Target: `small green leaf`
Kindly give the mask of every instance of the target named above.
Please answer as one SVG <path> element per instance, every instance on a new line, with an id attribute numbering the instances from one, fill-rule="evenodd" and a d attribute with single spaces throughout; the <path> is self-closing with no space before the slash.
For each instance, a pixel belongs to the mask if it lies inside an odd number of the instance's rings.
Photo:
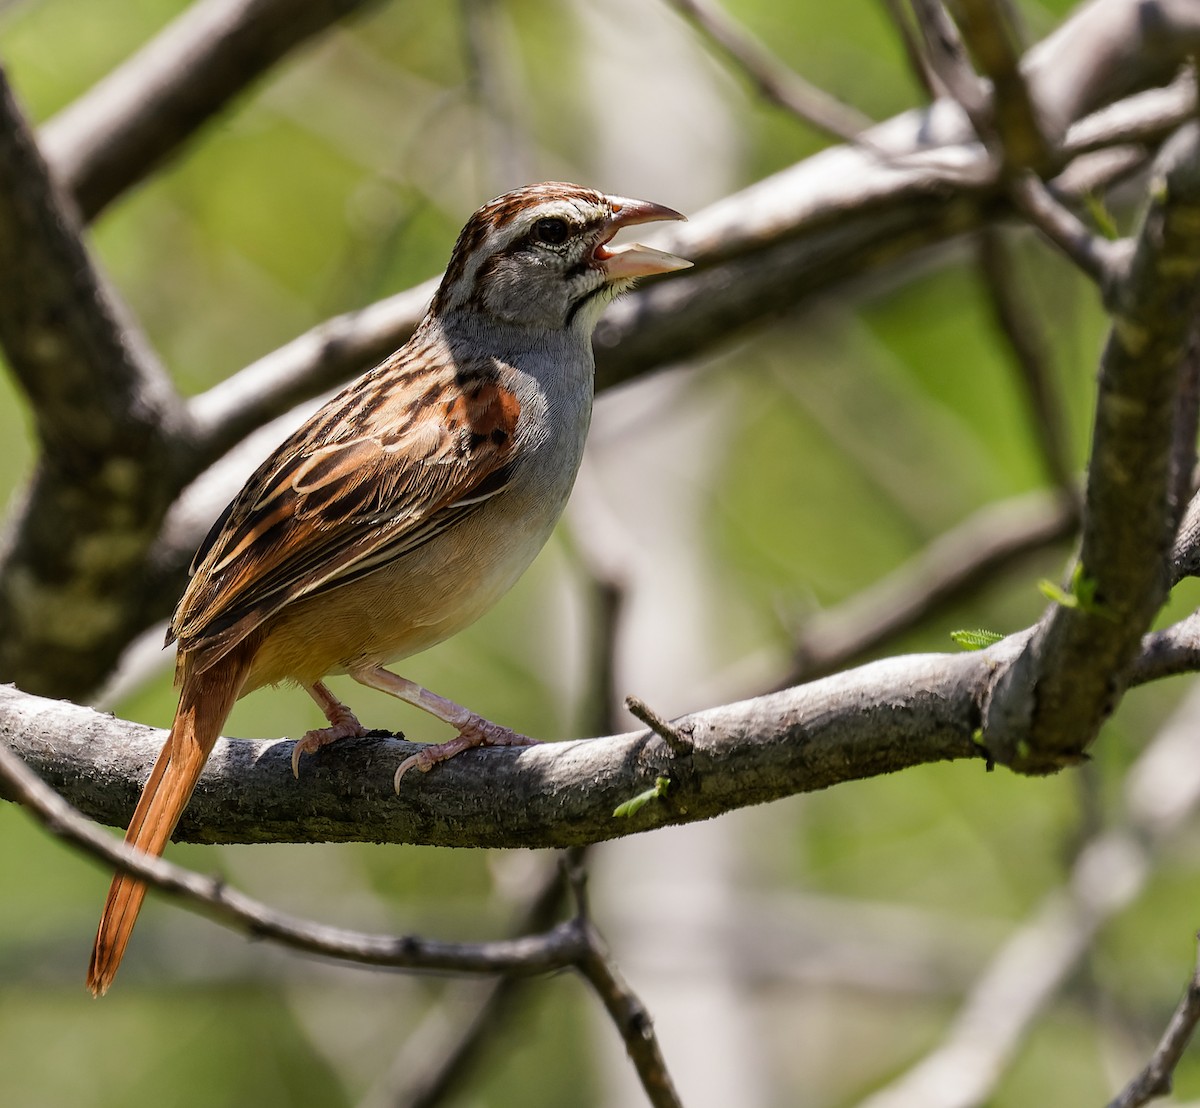
<path id="1" fill-rule="evenodd" d="M 1069 593 L 1048 579 L 1041 580 L 1038 585 L 1040 591 L 1051 600 L 1065 607 L 1079 610 L 1111 620 L 1117 619 L 1116 614 L 1096 600 L 1098 585 L 1096 579 L 1087 574 L 1081 562 L 1076 564 L 1071 577 Z"/>
<path id="2" fill-rule="evenodd" d="M 613 812 L 613 816 L 617 818 L 626 818 L 631 817 L 639 811 L 645 804 L 666 794 L 671 782 L 669 777 L 659 776 L 656 780 L 654 787 L 643 792 L 618 805 Z"/>
<path id="3" fill-rule="evenodd" d="M 1048 579 L 1041 579 L 1038 583 L 1038 590 L 1050 600 L 1064 607 L 1071 608 L 1076 608 L 1080 606 L 1078 598 L 1071 594 L 1066 592 L 1054 582 Z"/>
<path id="4" fill-rule="evenodd" d="M 1001 640 L 1006 636 L 999 633 L 984 629 L 966 630 L 950 631 L 950 638 L 961 647 L 968 650 L 981 650 Z"/>
<path id="5" fill-rule="evenodd" d="M 1120 233 L 1114 218 L 1101 198 L 1091 191 L 1084 194 L 1083 199 L 1088 212 L 1095 226 L 1108 240 L 1116 240 L 1120 238 Z"/>

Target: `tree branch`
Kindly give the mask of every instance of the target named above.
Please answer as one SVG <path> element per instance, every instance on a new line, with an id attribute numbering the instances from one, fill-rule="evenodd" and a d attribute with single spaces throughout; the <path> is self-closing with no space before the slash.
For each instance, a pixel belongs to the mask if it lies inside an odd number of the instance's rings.
<path id="1" fill-rule="evenodd" d="M 1107 300 L 1111 287 L 1120 277 L 1123 265 L 1128 261 L 1128 243 L 1112 242 L 1093 232 L 1069 209 L 1063 204 L 1040 178 L 1030 173 L 1015 175 L 1010 182 L 1010 197 L 1021 215 L 1085 274 L 1095 282 Z"/>
<path id="2" fill-rule="evenodd" d="M 207 878 L 158 857 L 147 855 L 110 836 L 88 821 L 48 787 L 10 751 L 0 745 L 0 780 L 5 790 L 54 836 L 113 867 L 144 879 L 160 891 L 190 903 L 232 929 L 257 938 L 267 938 L 293 950 L 374 966 L 484 974 L 507 973 L 536 974 L 573 965 L 589 953 L 589 940 L 576 920 L 561 924 L 539 935 L 479 943 L 447 943 L 413 937 L 370 934 L 319 924 L 281 913 L 231 888 L 218 878 Z"/>
<path id="3" fill-rule="evenodd" d="M 893 657 L 784 691 L 683 716 L 672 726 L 691 741 L 691 749 L 677 755 L 652 731 L 514 749 L 498 748 L 463 753 L 396 797 L 390 785 L 396 764 L 420 747 L 382 732 L 346 741 L 306 762 L 299 785 L 290 776 L 291 741 L 219 740 L 175 836 L 178 841 L 229 842 L 370 841 L 429 845 L 546 848 L 577 846 L 719 815 L 734 809 L 936 761 L 988 757 L 976 735 L 988 683 L 1023 657 L 1034 627 L 975 653 Z M 0 685 L 0 745 L 11 751 L 89 818 L 124 827 L 166 733 L 65 702 L 47 700 Z M 1141 639 L 1142 652 L 1127 670 L 1130 685 L 1200 668 L 1200 615 Z M 672 788 L 629 818 L 614 819 L 613 808 L 651 788 L 660 775 L 670 776 Z"/>
<path id="4" fill-rule="evenodd" d="M 607 955 L 603 942 L 593 928 L 588 928 L 589 945 L 588 954 L 577 963 L 578 972 L 586 979 L 602 1002 L 625 1043 L 627 1052 L 638 1073 L 651 1104 L 657 1108 L 683 1108 L 675 1089 L 658 1044 L 650 1015 L 640 1000 L 629 988 L 621 977 L 615 965 Z"/>
<path id="5" fill-rule="evenodd" d="M 1085 507 L 1081 556 L 1073 588 L 1076 605 L 1056 604 L 1043 620 L 1018 663 L 1000 677 L 985 711 L 985 742 L 997 759 L 1025 772 L 1047 772 L 1078 760 L 1118 700 L 1142 635 L 1165 598 L 1169 576 L 1168 561 L 1182 508 L 1176 503 L 1173 466 L 1183 361 L 1200 298 L 1200 131 L 1191 124 L 1165 148 L 1131 265 L 1114 290 L 1114 324 L 1102 361 Z"/>
<path id="6" fill-rule="evenodd" d="M 516 752 L 497 749 L 465 753 L 395 795 L 390 785 L 396 764 L 418 748 L 393 738 L 350 739 L 306 762 L 299 786 L 290 778 L 291 741 L 262 742 L 229 740 L 218 742 L 176 834 L 179 840 L 232 842 L 372 840 L 461 846 L 560 847 L 596 842 L 659 826 L 703 819 L 739 807 L 930 761 L 982 756 L 972 737 L 979 713 L 973 700 L 995 666 L 1015 651 L 1008 640 L 980 654 L 899 657 L 776 694 L 688 715 L 674 723 L 694 744 L 686 757 L 675 757 L 661 738 L 648 731 L 594 740 L 545 744 Z M 162 731 L 117 720 L 71 704 L 30 697 L 12 688 L 0 688 L 0 740 L 90 818 L 123 826 L 165 736 Z M 660 774 L 672 778 L 670 791 L 625 820 L 612 817 L 615 807 L 653 787 Z"/>
<path id="7" fill-rule="evenodd" d="M 1139 1108 L 1157 1097 L 1169 1095 L 1173 1087 L 1173 1074 L 1200 1021 L 1200 968 L 1193 972 L 1188 985 L 1157 1046 L 1146 1066 L 1106 1108 Z"/>
<path id="8" fill-rule="evenodd" d="M 156 169 L 236 97 L 273 68 L 286 54 L 366 4 L 366 0 L 229 0 L 196 0 L 155 38 L 46 124 L 40 133 L 44 151 L 62 186 L 73 195 L 85 221 L 90 221 L 122 193 Z"/>
<path id="9" fill-rule="evenodd" d="M 651 1104 L 657 1108 L 681 1108 L 647 1011 L 621 978 L 590 918 L 582 891 L 583 871 L 576 866 L 568 874 L 576 891 L 577 911 L 572 919 L 530 936 L 479 943 L 450 943 L 410 936 L 375 935 L 316 923 L 284 914 L 231 888 L 218 879 L 207 878 L 158 857 L 147 855 L 103 833 L 28 770 L 16 756 L 0 745 L 0 787 L 14 796 L 50 833 L 82 851 L 150 882 L 155 888 L 200 909 L 232 929 L 299 951 L 372 966 L 492 975 L 501 974 L 527 976 L 574 966 L 600 997 L 622 1038 Z"/>
<path id="10" fill-rule="evenodd" d="M 862 660 L 868 654 L 972 592 L 1018 559 L 1067 541 L 1074 532 L 1078 521 L 1076 506 L 1059 495 L 1037 492 L 988 505 L 937 538 L 899 567 L 849 599 L 812 617 L 795 643 L 793 668 L 781 684 L 789 685 L 821 676 Z"/>
<path id="11" fill-rule="evenodd" d="M 439 1025 L 445 1023 L 444 998 L 432 1018 L 427 1017 L 423 1025 L 408 1038 L 383 1077 L 376 1082 L 358 1108 L 432 1108 L 459 1090 L 473 1069 L 481 1046 L 505 1025 L 505 1016 L 512 1011 L 518 994 L 527 980 L 510 974 L 489 982 L 483 995 L 474 1000 L 474 1011 L 452 1029 L 435 1035 L 440 1041 L 433 1043 L 425 1027 L 435 1019 Z M 567 892 L 567 866 L 582 864 L 583 847 L 559 856 L 545 868 L 512 930 L 517 936 L 548 930 L 561 915 Z"/>
<path id="12" fill-rule="evenodd" d="M 1042 123 L 1020 64 L 1020 48 L 1013 23 L 1013 13 L 1007 0 L 957 0 L 958 23 L 967 45 L 983 74 L 991 83 L 991 107 L 989 121 L 1003 157 L 1005 174 L 1027 170 L 1044 173 L 1058 159 L 1043 133 Z"/>
<path id="13" fill-rule="evenodd" d="M 137 581 L 126 561 L 132 535 L 150 538 L 177 490 L 181 459 L 188 450 L 188 427 L 177 395 L 85 249 L 74 207 L 55 187 L 5 78 L 0 72 L 0 339 L 10 370 L 29 401 L 43 456 L 31 486 L 9 520 L 0 550 L 0 673 L 34 690 L 56 687 L 87 687 L 95 672 L 97 642 L 126 631 L 137 608 Z M 45 681 L 44 658 L 52 658 L 57 681 Z M 75 542 L 63 542 L 63 520 L 71 521 Z M 84 603 L 91 618 L 79 617 Z"/>
<path id="14" fill-rule="evenodd" d="M 889 1086 L 865 1100 L 858 1108 L 973 1108 L 988 1101 L 1030 1027 L 1067 982 L 1103 924 L 1133 902 L 1153 872 L 1165 845 L 1188 824 L 1200 807 L 1200 756 L 1193 737 L 1200 696 L 1194 688 L 1131 768 L 1124 790 L 1124 811 L 1120 825 L 1096 834 L 1082 846 L 1062 887 L 1049 893 L 1021 927 L 1003 944 L 971 990 L 940 1045 Z M 1190 1010 L 1198 998 L 1190 998 L 1187 1031 L 1173 1020 L 1164 1043 L 1168 1052 L 1180 1049 L 1195 1022 Z"/>
<path id="15" fill-rule="evenodd" d="M 859 142 L 861 134 L 872 126 L 874 121 L 786 67 L 744 29 L 708 0 L 666 0 L 669 4 L 691 23 L 716 50 L 723 54 L 744 75 L 763 98 L 790 113 L 803 122 L 831 136 L 852 144 Z"/>
<path id="16" fill-rule="evenodd" d="M 1007 342 L 1028 405 L 1036 441 L 1047 476 L 1067 496 L 1074 497 L 1074 481 L 1061 402 L 1056 390 L 1048 343 L 1038 315 L 1022 290 L 1022 283 L 1014 261 L 999 230 L 985 227 L 978 239 L 979 268 L 997 328 Z"/>

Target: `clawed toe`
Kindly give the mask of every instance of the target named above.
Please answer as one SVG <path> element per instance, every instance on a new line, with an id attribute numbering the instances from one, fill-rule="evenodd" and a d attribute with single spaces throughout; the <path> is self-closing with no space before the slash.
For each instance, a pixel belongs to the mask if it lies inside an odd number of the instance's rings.
<path id="1" fill-rule="evenodd" d="M 291 764 L 294 777 L 298 780 L 301 755 L 312 755 L 325 746 L 340 739 L 363 736 L 367 733 L 353 714 L 347 711 L 345 716 L 329 727 L 311 730 L 294 743 L 291 759 Z"/>
<path id="2" fill-rule="evenodd" d="M 394 790 L 398 795 L 402 777 L 409 769 L 416 767 L 422 772 L 428 772 L 436 764 L 436 760 L 429 758 L 425 749 L 418 753 L 405 758 L 399 765 L 394 776 Z"/>
<path id="3" fill-rule="evenodd" d="M 401 780 L 405 773 L 414 767 L 423 773 L 467 750 L 485 746 L 525 746 L 538 745 L 539 741 L 481 718 L 476 718 L 463 728 L 458 737 L 445 743 L 425 745 L 419 752 L 403 760 L 397 768 L 394 778 L 394 790 L 399 793 Z"/>

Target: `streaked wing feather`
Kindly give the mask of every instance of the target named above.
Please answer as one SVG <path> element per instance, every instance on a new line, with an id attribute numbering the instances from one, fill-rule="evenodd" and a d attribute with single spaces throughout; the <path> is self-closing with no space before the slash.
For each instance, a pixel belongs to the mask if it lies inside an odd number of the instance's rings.
<path id="1" fill-rule="evenodd" d="M 512 467 L 520 402 L 501 382 L 494 366 L 469 375 L 449 364 L 435 383 L 424 372 L 416 398 L 403 375 L 369 374 L 322 409 L 258 469 L 213 528 L 197 556 L 193 577 L 176 611 L 171 628 L 186 649 L 202 649 L 209 665 L 286 604 L 368 574 L 446 530 L 506 486 Z M 340 438 L 350 426 L 358 433 Z"/>

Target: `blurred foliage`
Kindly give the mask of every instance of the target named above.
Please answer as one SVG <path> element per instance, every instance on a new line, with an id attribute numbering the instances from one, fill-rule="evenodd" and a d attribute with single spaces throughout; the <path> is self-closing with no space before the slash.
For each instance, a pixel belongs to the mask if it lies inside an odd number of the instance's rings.
<path id="1" fill-rule="evenodd" d="M 487 196 L 526 179 L 571 178 L 693 209 L 821 148 L 824 138 L 755 98 L 743 80 L 706 55 L 691 30 L 660 6 L 638 0 L 437 5 L 391 0 L 298 54 L 206 129 L 176 161 L 120 202 L 94 227 L 92 244 L 183 390 L 196 393 L 314 323 L 436 274 L 465 215 Z M 674 575 L 701 582 L 684 614 L 643 586 L 623 676 L 661 711 L 712 704 L 732 672 L 778 673 L 804 616 L 854 594 L 980 506 L 1045 482 L 1023 396 L 966 249 L 954 248 L 879 286 L 833 291 L 755 339 L 717 352 L 690 372 L 634 385 L 601 402 L 590 464 L 614 517 Z M 16 809 L 0 809 L 0 1089 L 8 1105 L 357 1104 L 447 984 L 321 965 L 247 943 L 152 897 L 118 987 L 102 1004 L 84 995 L 83 965 L 108 876 L 38 833 Z M 935 766 L 793 800 L 721 821 L 736 862 L 723 876 L 729 898 L 766 891 L 920 908 L 981 939 L 981 956 L 1061 881 L 1080 830 L 1118 805 L 1121 775 L 1176 701 L 1182 682 L 1134 692 L 1101 738 L 1087 772 L 1031 781 L 972 765 Z M 1080 980 L 1039 1024 L 992 1105 L 1097 1105 L 1137 1065 L 1164 1022 L 1191 963 L 1196 853 L 1180 843 L 1136 907 L 1106 929 Z M 480 938 L 502 933 L 540 858 L 405 847 L 177 848 L 174 856 L 295 912 L 351 926 Z M 558 539 L 508 598 L 476 628 L 405 666 L 405 674 L 533 735 L 589 734 L 588 576 L 575 547 Z M 743 1004 L 773 1104 L 847 1105 L 932 1047 L 955 1011 L 957 993 L 939 984 L 907 996 L 796 984 L 743 987 Z M 593 1001 L 570 976 L 533 987 L 453 1105 L 599 1105 L 623 1064 Z M 0 10 L 0 54 L 33 119 L 44 122 L 185 7 L 176 0 L 26 0 Z M 732 0 L 725 7 L 799 72 L 880 119 L 920 102 L 883 4 Z M 1035 241 L 1016 242 L 1022 286 L 1044 313 L 1076 462 L 1084 458 L 1103 319 L 1093 291 Z M 951 651 L 950 630 L 965 626 L 1017 630 L 1043 609 L 1037 578 L 1061 575 L 1066 550 L 1046 555 L 890 649 Z M 294 735 L 321 722 L 305 696 L 284 690 L 257 694 L 235 710 L 229 734 Z M 0 375 L 0 491 L 18 490 L 33 458 L 22 403 Z M 669 504 L 691 504 L 696 516 L 674 528 L 651 516 L 618 465 L 634 447 Z M 437 739 L 427 718 L 356 690 L 353 703 L 365 720 Z M 166 671 L 116 709 L 126 717 L 166 725 L 174 704 Z M 709 456 L 681 458 L 670 437 L 719 411 L 733 420 Z M 464 13 L 488 10 L 482 72 L 465 46 Z M 1031 36 L 1045 33 L 1070 4 L 1021 5 Z M 1176 1077 L 1181 1095 L 1200 1096 L 1200 1065 L 1189 1061 Z M 690 1104 L 708 1103 L 683 1071 L 677 1075 Z M 673 1029 L 659 1017 L 669 1061 Z M 601 928 L 612 906 L 596 898 Z"/>

